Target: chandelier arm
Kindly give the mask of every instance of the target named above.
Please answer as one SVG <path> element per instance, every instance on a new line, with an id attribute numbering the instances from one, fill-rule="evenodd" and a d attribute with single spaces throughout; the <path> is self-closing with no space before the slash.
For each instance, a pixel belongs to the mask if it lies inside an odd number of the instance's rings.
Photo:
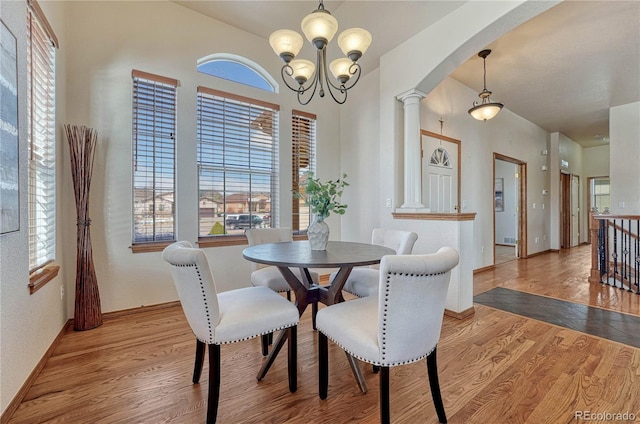
<path id="1" fill-rule="evenodd" d="M 340 104 L 344 104 L 346 102 L 347 98 L 347 90 L 340 87 L 338 87 L 334 88 L 344 95 L 344 97 L 342 100 L 338 99 L 334 93 L 334 90 L 330 87 L 336 87 L 331 84 L 331 85 L 328 89 L 329 93 L 336 103 Z"/>
<path id="2" fill-rule="evenodd" d="M 327 86 L 327 90 L 330 94 L 333 99 L 339 104 L 343 104 L 346 102 L 347 94 L 346 90 L 343 84 L 339 86 L 334 85 L 329 77 L 329 74 L 327 69 L 326 52 L 326 47 L 322 49 L 322 52 L 318 51 L 318 62 L 320 66 L 321 72 L 321 77 L 323 77 L 325 81 Z M 344 95 L 343 99 L 339 99 L 335 93 L 334 94 L 334 89 L 338 91 Z M 322 90 L 320 93 L 321 97 L 325 96 Z M 322 89 L 322 82 L 320 82 L 321 86 Z"/>
<path id="3" fill-rule="evenodd" d="M 298 102 L 302 105 L 306 105 L 312 100 L 315 95 L 316 90 L 318 86 L 317 75 L 314 79 L 315 83 L 303 90 L 296 90 L 297 92 L 297 96 Z M 313 86 L 313 90 L 310 95 L 307 101 L 303 101 L 302 96 Z"/>
<path id="4" fill-rule="evenodd" d="M 286 76 L 292 78 L 293 70 L 289 64 L 285 64 L 281 69 L 281 74 L 283 81 L 288 88 L 297 93 L 297 97 L 298 101 L 301 105 L 307 105 L 311 100 L 314 96 L 318 85 L 318 73 L 314 71 L 313 77 L 309 80 L 310 84 L 305 88 L 304 85 L 300 85 L 297 87 L 290 85 L 287 80 Z M 307 101 L 303 101 L 302 96 L 311 89 L 312 87 L 313 90 Z"/>
<path id="5" fill-rule="evenodd" d="M 283 81 L 290 90 L 298 92 L 301 89 L 298 87 L 296 87 L 289 84 L 286 77 L 292 78 L 293 70 L 289 64 L 285 64 L 281 69 L 281 74 Z"/>

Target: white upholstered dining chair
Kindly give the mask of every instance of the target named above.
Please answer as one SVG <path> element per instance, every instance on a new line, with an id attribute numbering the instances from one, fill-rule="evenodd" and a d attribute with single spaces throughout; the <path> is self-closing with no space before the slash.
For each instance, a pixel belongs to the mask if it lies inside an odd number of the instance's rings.
<path id="1" fill-rule="evenodd" d="M 459 257 L 455 249 L 444 247 L 434 254 L 418 255 L 392 255 L 383 257 L 380 267 L 378 296 L 370 296 L 336 304 L 321 309 L 317 315 L 317 328 L 319 332 L 319 397 L 326 400 L 328 389 L 328 338 L 355 358 L 379 367 L 380 393 L 380 415 L 382 423 L 390 423 L 389 390 L 389 368 L 426 359 L 427 368 L 432 396 L 439 421 L 446 424 L 446 415 L 440 392 L 437 370 L 436 349 L 440 336 L 451 269 L 458 265 Z"/>
<path id="2" fill-rule="evenodd" d="M 252 262 L 251 284 L 255 286 L 260 286 L 267 287 L 276 292 L 286 292 L 287 299 L 291 301 L 291 288 L 277 267 Z M 250 247 L 251 246 L 267 243 L 290 242 L 294 240 L 291 228 L 254 228 L 244 230 Z M 270 334 L 262 337 L 262 352 L 265 357 L 268 353 L 268 346 L 272 339 L 272 335 Z M 297 278 L 303 282 L 307 280 L 306 276 L 303 276 L 299 268 L 293 268 L 292 271 Z M 309 271 L 310 276 L 314 284 L 318 284 L 319 280 L 319 274 L 313 271 Z M 317 310 L 317 305 L 314 305 L 314 311 Z"/>
<path id="3" fill-rule="evenodd" d="M 368 267 L 359 267 L 352 270 L 343 288 L 343 290 L 358 297 L 365 297 L 377 293 L 378 289 L 379 273 L 379 265 L 373 265 Z M 418 237 L 416 233 L 411 231 L 377 228 L 372 230 L 372 237 L 371 244 L 384 246 L 395 250 L 397 255 L 407 255 L 412 253 L 413 247 Z M 335 277 L 335 273 L 331 273 L 330 282 Z"/>
<path id="4" fill-rule="evenodd" d="M 198 384 L 203 367 L 205 348 L 209 348 L 209 368 L 207 424 L 216 423 L 220 389 L 220 345 L 242 341 L 280 330 L 288 331 L 288 356 L 289 390 L 294 393 L 297 389 L 297 325 L 299 321 L 299 313 L 294 305 L 275 292 L 264 287 L 248 287 L 218 293 L 206 256 L 202 250 L 195 248 L 188 241 L 181 241 L 172 244 L 165 248 L 162 255 L 163 259 L 171 265 L 171 273 L 184 313 L 191 328 L 196 337 L 196 355 L 194 367 L 193 383 Z"/>
<path id="5" fill-rule="evenodd" d="M 255 286 L 262 286 L 267 287 L 277 292 L 286 292 L 290 300 L 290 292 L 291 288 L 280 272 L 277 267 L 252 262 L 253 270 L 251 274 L 251 283 Z M 291 228 L 262 228 L 260 229 L 254 228 L 245 230 L 245 234 L 249 245 L 252 246 L 267 243 L 288 242 L 293 241 L 293 236 Z M 306 281 L 306 277 L 302 275 L 299 268 L 293 268 L 292 271 L 300 281 Z M 309 271 L 314 284 L 318 284 L 319 280 L 319 275 L 317 272 Z"/>

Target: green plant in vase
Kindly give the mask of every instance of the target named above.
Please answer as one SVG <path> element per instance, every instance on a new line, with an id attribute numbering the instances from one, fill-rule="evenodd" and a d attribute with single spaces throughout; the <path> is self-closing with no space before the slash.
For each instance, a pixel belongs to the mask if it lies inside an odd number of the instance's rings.
<path id="1" fill-rule="evenodd" d="M 329 234 L 329 226 L 323 221 L 333 213 L 339 215 L 343 215 L 348 205 L 341 203 L 341 197 L 345 187 L 350 185 L 346 182 L 347 174 L 343 173 L 342 178 L 323 182 L 316 178 L 312 172 L 305 173 L 306 180 L 303 192 L 294 191 L 294 196 L 305 200 L 305 204 L 309 207 L 314 218 L 308 229 L 308 237 L 312 250 L 325 250 Z"/>

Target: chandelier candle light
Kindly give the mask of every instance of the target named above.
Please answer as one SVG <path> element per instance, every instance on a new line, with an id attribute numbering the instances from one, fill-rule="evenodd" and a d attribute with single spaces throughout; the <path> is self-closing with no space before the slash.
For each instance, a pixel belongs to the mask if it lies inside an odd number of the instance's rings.
<path id="1" fill-rule="evenodd" d="M 274 51 L 285 63 L 281 71 L 283 80 L 290 89 L 296 92 L 300 104 L 305 105 L 309 103 L 314 96 L 319 85 L 319 96 L 324 98 L 325 86 L 335 101 L 341 105 L 347 100 L 347 91 L 355 86 L 361 75 L 361 67 L 357 62 L 371 44 L 372 38 L 369 32 L 360 28 L 351 28 L 344 31 L 338 36 L 338 45 L 346 56 L 332 61 L 329 68 L 337 83 L 333 82 L 328 76 L 326 52 L 327 44 L 331 41 L 338 30 L 338 21 L 324 7 L 323 1 L 320 0 L 318 8 L 303 19 L 301 25 L 302 30 L 308 41 L 312 43 L 316 49 L 316 63 L 303 59 L 294 59 L 303 46 L 303 37 L 295 31 L 287 29 L 281 29 L 272 33 L 269 38 L 269 42 Z M 308 98 L 304 101 L 303 96 L 308 93 Z M 289 82 L 292 78 L 294 85 Z"/>
<path id="2" fill-rule="evenodd" d="M 500 111 L 504 105 L 502 102 L 492 102 L 490 98 L 492 92 L 486 89 L 486 58 L 491 52 L 490 48 L 479 52 L 477 55 L 483 59 L 484 77 L 484 90 L 477 95 L 481 98 L 481 103 L 474 101 L 473 106 L 468 112 L 474 119 L 486 121 L 496 116 Z"/>

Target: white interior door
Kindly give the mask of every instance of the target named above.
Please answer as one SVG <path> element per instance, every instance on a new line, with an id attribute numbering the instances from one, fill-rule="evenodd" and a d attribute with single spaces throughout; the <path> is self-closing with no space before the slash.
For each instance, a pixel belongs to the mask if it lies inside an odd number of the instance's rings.
<path id="1" fill-rule="evenodd" d="M 423 188 L 422 198 L 431 212 L 444 213 L 452 213 L 457 212 L 458 174 L 458 144 L 444 140 L 440 140 L 433 137 L 423 136 L 423 158 L 422 162 Z"/>

